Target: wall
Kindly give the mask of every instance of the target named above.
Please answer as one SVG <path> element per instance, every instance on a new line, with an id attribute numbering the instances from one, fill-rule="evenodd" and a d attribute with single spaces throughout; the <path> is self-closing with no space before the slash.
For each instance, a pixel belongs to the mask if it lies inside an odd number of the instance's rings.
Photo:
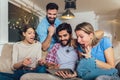
<path id="1" fill-rule="evenodd" d="M 75 18 L 68 20 L 62 20 L 63 22 L 67 22 L 71 24 L 73 31 L 73 37 L 76 37 L 74 31 L 75 28 L 77 24 L 81 23 L 82 22 L 87 22 L 91 23 L 94 27 L 95 31 L 96 30 L 98 29 L 97 18 L 95 17 L 97 17 L 93 11 L 89 11 L 91 12 L 84 12 L 78 13 L 74 13 L 75 17 Z"/>
<path id="2" fill-rule="evenodd" d="M 0 1 L 0 43 L 3 43 L 8 42 L 8 0 L 3 0 L 5 1 L 1 0 Z M 3 37 L 3 35 L 4 35 L 4 36 Z"/>
<path id="3" fill-rule="evenodd" d="M 117 14 L 116 16 L 116 14 L 110 14 L 112 15 L 108 14 L 110 15 L 99 15 L 98 23 L 99 29 L 100 29 L 104 30 L 105 34 L 105 36 L 108 36 L 111 40 L 111 41 L 115 42 L 113 41 L 120 41 L 120 34 L 119 36 L 120 32 L 119 29 L 120 31 L 120 22 L 116 21 Z"/>
<path id="4" fill-rule="evenodd" d="M 1 55 L 1 54 L 3 46 L 4 45 L 0 44 L 0 57 Z"/>
<path id="5" fill-rule="evenodd" d="M 118 23 L 116 23 L 115 31 L 115 35 L 117 36 L 115 36 L 117 41 L 120 41 L 120 22 Z"/>

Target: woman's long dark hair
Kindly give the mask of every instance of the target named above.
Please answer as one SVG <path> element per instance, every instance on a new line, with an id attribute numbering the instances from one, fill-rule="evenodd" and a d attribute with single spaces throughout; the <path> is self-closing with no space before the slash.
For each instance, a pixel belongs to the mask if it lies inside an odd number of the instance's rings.
<path id="1" fill-rule="evenodd" d="M 21 40 L 24 40 L 25 38 L 23 35 L 23 31 L 24 33 L 30 28 L 32 28 L 35 32 L 35 40 L 37 40 L 37 34 L 35 30 L 35 28 L 30 25 L 27 24 L 25 25 L 21 28 L 19 32 L 21 37 Z"/>

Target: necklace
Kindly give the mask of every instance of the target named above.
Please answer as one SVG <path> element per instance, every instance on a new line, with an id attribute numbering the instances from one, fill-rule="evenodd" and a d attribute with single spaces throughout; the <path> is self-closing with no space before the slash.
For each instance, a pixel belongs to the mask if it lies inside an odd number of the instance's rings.
<path id="1" fill-rule="evenodd" d="M 70 52 L 68 48 L 66 51 L 68 54 Z"/>
<path id="2" fill-rule="evenodd" d="M 67 52 L 65 53 L 69 53 L 75 49 L 72 47 L 67 47 L 65 51 Z"/>

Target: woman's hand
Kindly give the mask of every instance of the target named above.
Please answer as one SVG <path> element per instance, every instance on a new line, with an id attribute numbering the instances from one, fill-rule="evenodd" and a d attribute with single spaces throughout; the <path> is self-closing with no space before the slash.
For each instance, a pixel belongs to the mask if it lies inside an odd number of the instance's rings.
<path id="1" fill-rule="evenodd" d="M 60 77 L 65 78 L 72 78 L 77 76 L 77 73 L 75 72 L 72 74 L 67 71 L 57 71 L 55 74 Z"/>
<path id="2" fill-rule="evenodd" d="M 85 53 L 82 53 L 80 54 L 86 58 L 91 58 L 91 47 L 89 46 L 87 47 L 85 47 Z"/>
<path id="3" fill-rule="evenodd" d="M 23 66 L 27 66 L 31 64 L 32 62 L 31 58 L 25 58 L 22 62 L 22 63 Z"/>

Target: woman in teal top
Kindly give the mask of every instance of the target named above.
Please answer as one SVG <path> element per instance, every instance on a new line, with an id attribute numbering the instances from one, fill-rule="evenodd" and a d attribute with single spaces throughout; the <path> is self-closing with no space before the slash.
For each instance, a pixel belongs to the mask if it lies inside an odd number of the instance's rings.
<path id="1" fill-rule="evenodd" d="M 105 37 L 103 37 L 99 42 L 98 44 L 97 42 L 97 45 L 91 48 L 91 53 L 92 57 L 96 57 L 95 58 L 104 62 L 106 62 L 106 58 L 104 52 L 106 49 L 112 47 L 112 43 L 111 43 L 109 38 Z M 83 52 L 82 47 L 81 49 L 80 45 L 78 45 L 78 50 L 81 52 Z M 110 54 L 109 52 L 108 54 Z"/>
<path id="2" fill-rule="evenodd" d="M 97 80 L 104 80 L 106 78 L 106 80 L 114 79 L 115 80 L 119 80 L 119 78 L 117 76 L 117 70 L 115 68 L 114 57 L 114 53 L 112 48 L 112 44 L 109 39 L 110 38 L 104 37 L 101 39 L 100 40 L 96 38 L 95 33 L 94 35 L 94 30 L 91 24 L 86 22 L 84 22 L 82 23 L 77 25 L 75 29 L 76 37 L 77 35 L 78 48 L 79 52 L 80 60 L 78 63 L 77 70 L 76 69 L 78 76 L 79 77 L 80 77 L 84 79 L 85 80 L 95 80 L 97 77 Z M 103 75 L 108 75 L 107 76 L 107 77 L 105 76 L 104 79 L 100 79 L 99 76 Z"/>

